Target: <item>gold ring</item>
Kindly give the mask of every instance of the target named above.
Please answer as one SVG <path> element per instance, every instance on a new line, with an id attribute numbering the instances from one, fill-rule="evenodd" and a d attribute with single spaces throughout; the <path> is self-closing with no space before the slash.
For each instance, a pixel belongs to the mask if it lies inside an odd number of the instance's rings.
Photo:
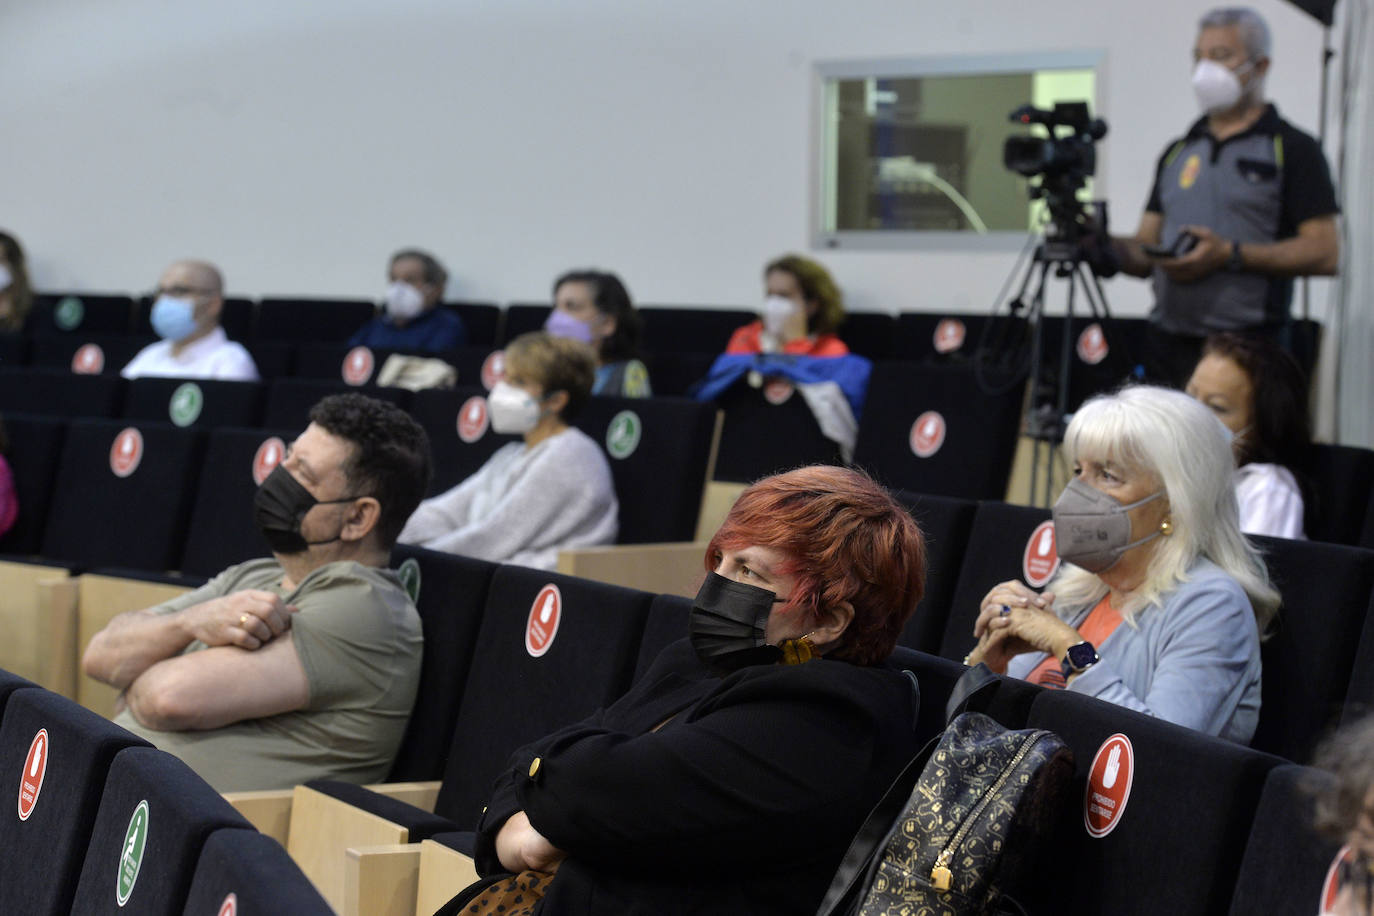
<path id="1" fill-rule="evenodd" d="M 239 624 L 241 628 L 245 626 L 249 618 L 249 614 L 242 614 L 239 619 Z"/>

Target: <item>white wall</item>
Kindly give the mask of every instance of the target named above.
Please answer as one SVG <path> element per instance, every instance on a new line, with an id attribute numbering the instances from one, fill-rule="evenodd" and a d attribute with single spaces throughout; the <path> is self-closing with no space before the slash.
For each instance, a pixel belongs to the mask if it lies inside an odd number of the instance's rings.
<path id="1" fill-rule="evenodd" d="M 760 266 L 770 255 L 807 248 L 813 63 L 820 60 L 1077 49 L 1105 49 L 1101 112 L 1110 122 L 1098 188 L 1110 199 L 1117 230 L 1133 231 L 1161 147 L 1196 116 L 1188 79 L 1195 20 L 1208 4 L 1181 0 L 1134 3 L 893 0 L 694 0 L 683 4 L 654 0 L 331 0 L 239 0 L 227 3 L 150 0 L 5 0 L 0 5 L 0 224 L 23 238 L 40 288 L 147 289 L 168 260 L 192 254 L 218 261 L 236 293 L 376 295 L 389 251 L 409 243 L 433 248 L 455 275 L 451 297 L 542 300 L 553 275 L 571 266 L 598 265 L 619 270 L 639 302 L 748 304 L 760 297 Z M 822 252 L 856 310 L 988 308 L 1013 260 L 1010 254 Z M 1315 131 L 1321 30 L 1315 22 L 1280 0 L 1255 0 L 1276 34 L 1270 92 L 1286 116 Z M 1144 283 L 1117 279 L 1107 289 L 1119 312 L 1141 314 L 1149 302 Z"/>

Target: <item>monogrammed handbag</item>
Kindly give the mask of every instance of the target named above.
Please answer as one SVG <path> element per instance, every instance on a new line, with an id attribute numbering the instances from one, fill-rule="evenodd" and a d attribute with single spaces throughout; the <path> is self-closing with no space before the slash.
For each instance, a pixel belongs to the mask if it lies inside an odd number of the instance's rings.
<path id="1" fill-rule="evenodd" d="M 1008 730 L 983 713 L 966 712 L 957 716 L 942 734 L 913 759 L 869 817 L 850 846 L 817 916 L 963 916 L 967 914 L 997 913 L 1008 883 L 1014 881 L 1030 850 L 1050 834 L 1073 774 L 1072 754 L 1057 736 L 1046 730 Z"/>

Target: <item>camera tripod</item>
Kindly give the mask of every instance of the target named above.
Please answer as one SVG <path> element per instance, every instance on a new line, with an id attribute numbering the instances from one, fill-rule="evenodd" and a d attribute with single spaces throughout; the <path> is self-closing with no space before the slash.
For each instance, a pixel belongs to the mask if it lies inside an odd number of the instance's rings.
<path id="1" fill-rule="evenodd" d="M 1086 315 L 1100 323 L 1107 354 L 1123 353 L 1113 328 L 1107 299 L 1099 279 L 1083 256 L 1076 232 L 1042 236 L 1025 268 L 1016 295 L 1008 300 L 1008 322 L 1029 332 L 1029 364 L 1012 369 L 1012 385 L 1029 375 L 1029 387 L 1023 424 L 1024 433 L 1033 440 L 1028 503 L 1050 507 L 1054 501 L 1052 457 L 1063 439 L 1068 424 L 1074 354 L 1074 322 L 1079 294 L 1087 305 Z M 1046 338 L 1046 293 L 1051 275 L 1067 282 L 1066 307 L 1059 344 L 1058 372 L 1051 376 L 1045 372 Z M 981 386 L 988 391 L 987 368 L 994 364 L 1021 364 L 1021 358 L 1008 358 L 1008 350 L 1024 346 L 1025 335 L 1002 334 L 996 344 L 991 343 L 989 330 L 995 321 L 999 302 L 980 342 L 976 358 Z M 1013 269 L 1009 283 L 1020 269 L 1019 262 Z"/>

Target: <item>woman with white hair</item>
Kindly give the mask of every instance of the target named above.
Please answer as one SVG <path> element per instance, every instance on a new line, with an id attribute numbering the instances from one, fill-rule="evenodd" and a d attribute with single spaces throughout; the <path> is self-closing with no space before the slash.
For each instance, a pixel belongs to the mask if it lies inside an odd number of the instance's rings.
<path id="1" fill-rule="evenodd" d="M 1061 569 L 1043 594 L 1016 580 L 997 584 L 984 597 L 973 634 L 981 640 L 966 661 L 1051 687 L 1064 687 L 1244 744 L 1254 735 L 1260 704 L 1260 640 L 1280 604 L 1260 558 L 1239 531 L 1229 434 L 1208 409 L 1179 391 L 1140 385 L 1088 400 L 1072 419 L 1063 444 L 1075 474 L 1052 510 Z"/>

